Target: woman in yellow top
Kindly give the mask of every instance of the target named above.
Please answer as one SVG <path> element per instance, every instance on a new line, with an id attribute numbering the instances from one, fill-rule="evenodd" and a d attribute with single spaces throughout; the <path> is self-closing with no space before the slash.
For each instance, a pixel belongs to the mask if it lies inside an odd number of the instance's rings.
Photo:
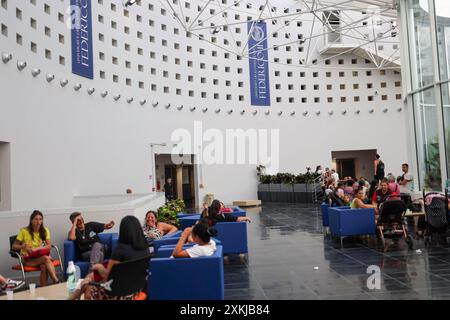
<path id="1" fill-rule="evenodd" d="M 45 249 L 51 250 L 51 239 L 49 230 L 43 225 L 43 215 L 40 211 L 36 210 L 31 213 L 29 225 L 21 229 L 13 245 L 13 250 L 20 250 L 20 253 L 24 260 L 24 265 L 31 267 L 40 267 L 41 274 L 40 275 L 40 286 L 46 286 L 48 281 L 48 276 L 49 274 L 55 284 L 59 282 L 56 273 L 55 268 L 49 255 L 44 255 L 34 258 L 28 257 L 35 251 Z"/>
<path id="2" fill-rule="evenodd" d="M 355 192 L 355 197 L 351 203 L 350 207 L 353 209 L 364 208 L 373 208 L 375 213 L 375 219 L 377 222 L 378 216 L 377 211 L 375 206 L 372 204 L 366 204 L 364 203 L 365 195 L 364 188 L 362 187 L 358 187 L 358 188 Z"/>

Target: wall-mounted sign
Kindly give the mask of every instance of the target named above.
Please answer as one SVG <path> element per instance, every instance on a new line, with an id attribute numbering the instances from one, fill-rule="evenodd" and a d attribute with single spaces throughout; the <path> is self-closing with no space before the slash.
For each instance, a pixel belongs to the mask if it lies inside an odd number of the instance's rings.
<path id="1" fill-rule="evenodd" d="M 71 33 L 72 43 L 72 73 L 91 79 L 93 79 L 94 74 L 93 69 L 94 69 L 93 62 L 93 49 L 91 0 L 71 0 L 71 27 L 72 29 Z"/>
<path id="2" fill-rule="evenodd" d="M 249 64 L 250 75 L 251 105 L 258 106 L 270 106 L 270 96 L 269 73 L 269 69 L 267 35 L 267 27 L 265 21 L 259 21 L 255 22 L 248 22 L 248 31 L 249 37 L 248 42 Z"/>

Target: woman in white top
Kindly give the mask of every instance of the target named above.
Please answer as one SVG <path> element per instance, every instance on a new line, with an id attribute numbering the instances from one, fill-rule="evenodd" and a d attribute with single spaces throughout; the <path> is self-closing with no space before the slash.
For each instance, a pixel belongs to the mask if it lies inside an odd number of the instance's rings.
<path id="1" fill-rule="evenodd" d="M 198 222 L 193 228 L 186 228 L 183 232 L 172 254 L 173 258 L 194 258 L 204 256 L 209 256 L 213 255 L 216 250 L 216 245 L 215 241 L 210 238 L 217 235 L 217 230 L 211 227 L 206 223 L 202 222 Z M 196 244 L 192 247 L 188 248 L 184 250 L 183 246 L 191 234 L 192 238 Z"/>

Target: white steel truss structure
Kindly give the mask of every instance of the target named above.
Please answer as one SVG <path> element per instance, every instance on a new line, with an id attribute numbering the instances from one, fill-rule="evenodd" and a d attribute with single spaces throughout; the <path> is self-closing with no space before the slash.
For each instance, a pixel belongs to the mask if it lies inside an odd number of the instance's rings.
<path id="1" fill-rule="evenodd" d="M 267 0 L 251 1 L 235 0 L 230 4 L 220 0 L 196 0 L 191 2 L 196 8 L 195 16 L 189 15 L 181 0 L 159 0 L 161 4 L 183 28 L 186 33 L 208 43 L 212 46 L 239 57 L 249 59 L 248 39 L 252 29 L 247 30 L 247 24 L 264 21 L 270 26 L 266 38 L 269 43 L 267 50 L 277 50 L 288 47 L 301 47 L 296 54 L 296 63 L 291 63 L 288 67 L 312 68 L 316 69 L 325 68 L 348 69 L 343 67 L 325 66 L 323 62 L 346 54 L 354 54 L 369 60 L 374 64 L 369 67 L 358 67 L 362 69 L 400 69 L 400 54 L 396 5 L 393 0 L 359 0 L 355 1 L 343 0 Z M 288 64 L 270 59 L 269 63 Z M 224 39 L 230 39 L 224 43 L 218 43 Z M 284 33 L 284 37 L 277 36 Z M 301 30 L 302 34 L 297 33 Z"/>

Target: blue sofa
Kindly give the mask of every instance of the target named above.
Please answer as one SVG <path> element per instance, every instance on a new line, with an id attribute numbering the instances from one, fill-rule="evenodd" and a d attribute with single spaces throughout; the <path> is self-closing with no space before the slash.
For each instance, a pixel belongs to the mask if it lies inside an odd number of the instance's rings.
<path id="1" fill-rule="evenodd" d="M 218 232 L 216 238 L 221 241 L 223 248 L 223 254 L 235 254 L 248 253 L 247 225 L 247 222 L 220 222 L 213 226 Z"/>
<path id="2" fill-rule="evenodd" d="M 328 211 L 330 206 L 329 204 L 324 202 L 321 205 L 322 223 L 323 227 L 329 227 L 329 216 Z M 334 205 L 332 205 L 332 207 L 337 208 L 345 208 L 349 209 L 351 208 L 347 206 L 341 207 L 337 207 Z"/>
<path id="3" fill-rule="evenodd" d="M 221 246 L 217 246 L 217 249 L 214 255 L 208 257 L 188 258 L 176 258 L 178 259 L 164 257 L 160 258 L 153 258 L 150 263 L 150 273 L 148 281 L 148 294 L 150 300 L 224 300 L 224 280 L 223 255 Z M 160 248 L 161 255 L 167 256 L 166 251 L 170 251 L 171 249 Z"/>
<path id="4" fill-rule="evenodd" d="M 67 270 L 69 260 L 70 261 L 74 261 L 74 264 L 80 268 L 81 274 L 82 279 L 87 275 L 89 268 L 89 262 L 87 261 L 76 260 L 77 258 L 77 251 L 76 246 L 74 241 L 66 240 L 64 242 L 64 270 Z M 115 233 L 100 233 L 99 236 L 101 243 L 108 245 L 108 251 L 105 255 L 105 259 L 109 258 L 111 253 L 117 246 L 119 234 Z"/>
<path id="5" fill-rule="evenodd" d="M 216 238 L 221 241 L 223 248 L 223 254 L 235 254 L 248 253 L 247 224 L 247 222 L 221 222 L 215 224 L 214 227 L 218 232 Z M 193 226 L 200 217 L 200 215 L 196 215 L 194 216 L 186 217 L 179 219 L 182 229 Z M 162 245 L 175 244 L 177 243 L 179 237 L 172 237 L 165 240 L 158 240 L 162 242 L 155 243 L 155 253 Z"/>
<path id="6" fill-rule="evenodd" d="M 344 237 L 349 236 L 374 235 L 376 234 L 375 212 L 373 208 L 363 209 L 351 209 L 347 207 L 332 207 L 328 208 L 329 224 L 331 235 L 341 238 L 341 246 Z"/>
<path id="7" fill-rule="evenodd" d="M 159 247 L 157 252 L 155 252 L 156 256 L 156 258 L 166 257 L 170 257 L 172 253 L 176 246 L 176 243 L 172 244 L 170 244 L 164 245 Z M 186 243 L 183 245 L 183 249 L 191 247 L 196 244 L 194 243 Z M 213 238 L 216 243 L 216 245 L 222 245 L 221 241 L 215 238 Z M 178 241 L 179 237 L 178 239 L 177 237 L 177 243 Z"/>
<path id="8" fill-rule="evenodd" d="M 179 231 L 169 234 L 165 235 L 162 239 L 154 240 L 153 242 L 154 252 L 157 253 L 160 247 L 167 245 L 174 244 L 176 244 L 177 243 L 179 238 L 181 235 L 182 231 L 179 230 Z"/>
<path id="9" fill-rule="evenodd" d="M 196 221 L 200 219 L 201 214 L 197 213 L 195 214 L 179 213 L 181 214 L 177 214 L 180 224 L 180 229 L 184 230 L 185 228 L 190 227 L 194 225 Z M 235 206 L 234 207 L 230 207 L 234 210 L 228 214 L 231 214 L 237 217 L 245 217 L 247 212 L 239 207 Z"/>

